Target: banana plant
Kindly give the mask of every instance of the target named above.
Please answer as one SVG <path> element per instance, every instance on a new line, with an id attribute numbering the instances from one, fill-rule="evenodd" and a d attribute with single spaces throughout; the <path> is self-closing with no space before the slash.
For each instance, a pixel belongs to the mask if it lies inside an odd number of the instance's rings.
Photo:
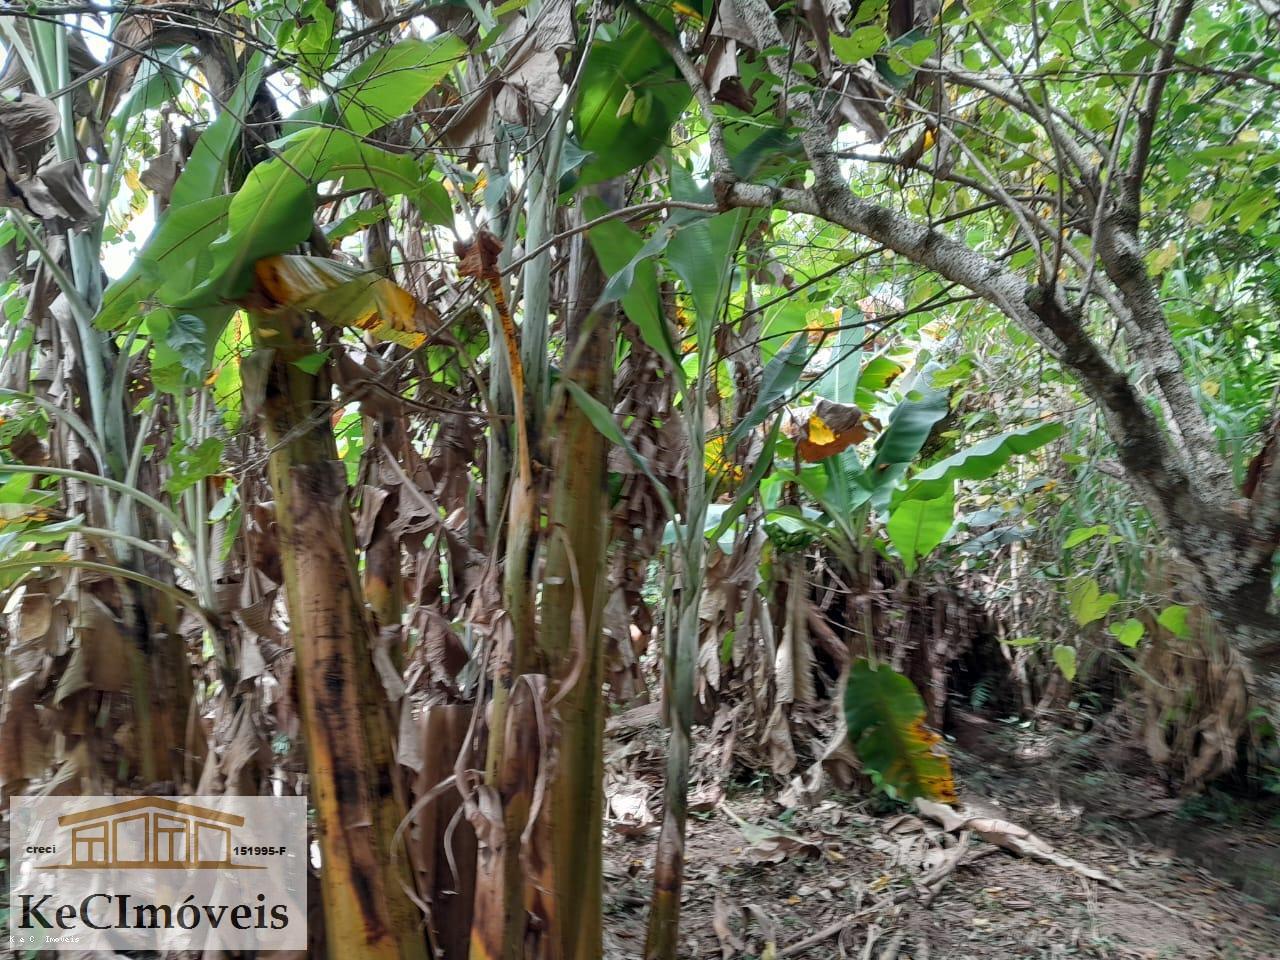
<path id="1" fill-rule="evenodd" d="M 49 436 L 66 435 L 87 448 L 91 457 L 79 459 L 52 441 L 46 458 L 0 465 L 8 494 L 17 495 L 10 483 L 25 482 L 29 503 L 9 503 L 18 510 L 0 548 L 0 561 L 17 589 L 44 570 L 74 570 L 81 584 L 94 579 L 119 586 L 90 601 L 78 590 L 58 602 L 79 607 L 76 622 L 103 615 L 135 634 L 127 650 L 137 654 L 126 688 L 138 721 L 136 764 L 128 768 L 149 782 L 178 776 L 192 690 L 182 679 L 187 675 L 187 650 L 177 627 L 176 608 L 187 607 L 214 633 L 207 613 L 215 607 L 203 515 L 191 498 L 176 509 L 164 504 L 154 473 L 143 468 L 153 415 L 131 408 L 126 396 L 133 352 L 146 346 L 146 332 L 135 326 L 120 343 L 93 322 L 103 300 L 101 259 L 109 207 L 121 183 L 121 167 L 138 111 L 154 105 L 150 98 L 156 82 L 170 90 L 171 57 L 138 74 L 123 101 L 109 95 L 110 83 L 75 96 L 63 94 L 87 81 L 83 39 L 72 21 L 52 16 L 46 19 L 1 18 L 0 32 L 33 87 L 23 96 L 48 105 L 51 124 L 30 142 L 40 148 L 49 140 L 39 175 L 47 181 L 61 173 L 74 203 L 56 216 L 42 205 L 16 207 L 10 214 L 15 227 L 69 307 L 71 324 L 60 332 L 77 340 L 72 384 L 82 375 L 86 389 L 70 391 L 56 402 L 39 391 L 5 391 L 14 408 L 37 409 L 59 428 Z M 41 484 L 49 480 L 64 484 L 71 509 L 81 513 L 48 524 L 28 509 L 48 497 Z M 94 128 L 89 108 L 97 108 L 109 149 L 87 150 Z M 157 531 L 184 542 L 186 559 L 153 545 Z M 239 118 L 215 123 L 213 127 L 238 133 Z M 76 649 L 100 642 L 83 630 Z M 43 325 L 54 322 L 42 308 L 32 315 Z M 52 240 L 65 233 L 65 259 Z M 58 550 L 29 550 L 31 544 L 66 547 Z M 140 420 L 137 431 L 131 430 L 130 417 Z M 199 149 L 191 164 L 199 166 Z"/>
<path id="2" fill-rule="evenodd" d="M 909 574 L 945 540 L 954 523 L 955 483 L 961 480 L 977 481 L 992 477 L 1015 456 L 1026 454 L 1058 438 L 1063 428 L 1057 421 L 1040 421 L 979 442 L 926 466 L 918 462 L 934 429 L 948 413 L 948 391 L 934 382 L 942 367 L 923 353 L 913 371 L 895 379 L 892 391 L 880 390 L 880 409 L 888 409 L 884 425 L 865 462 L 853 447 L 815 463 L 806 464 L 798 457 L 795 469 L 777 469 L 765 486 L 767 517 L 774 538 L 800 535 L 821 541 L 849 569 L 856 569 L 868 523 L 882 531 Z M 840 363 L 882 382 L 887 354 L 876 355 L 860 367 L 856 352 Z M 780 487 L 787 482 L 796 483 L 815 503 L 817 509 L 778 504 Z M 844 399 L 859 395 L 856 373 L 834 387 Z"/>
<path id="3" fill-rule="evenodd" d="M 695 674 L 700 634 L 699 612 L 705 575 L 705 529 L 708 506 L 711 500 L 705 460 L 707 440 L 703 416 L 715 371 L 715 328 L 728 301 L 736 253 L 744 234 L 746 213 L 737 211 L 707 219 L 690 220 L 672 232 L 667 248 L 668 262 L 688 293 L 695 317 L 696 369 L 692 384 L 681 378 L 679 394 L 685 411 L 690 450 L 683 522 L 677 530 L 678 552 L 683 573 L 674 631 L 669 631 L 664 660 L 664 684 L 669 693 L 669 722 L 671 738 L 668 748 L 663 817 L 655 860 L 655 876 L 645 949 L 646 959 L 663 960 L 676 956 L 683 871 Z M 672 196 L 705 200 L 685 170 L 672 164 Z"/>
<path id="4" fill-rule="evenodd" d="M 703 416 L 717 370 L 715 331 L 731 299 L 736 255 L 747 228 L 748 216 L 743 210 L 713 216 L 676 208 L 647 240 L 620 224 L 600 224 L 589 236 L 602 266 L 611 277 L 601 296 L 601 302 L 620 302 L 646 342 L 664 359 L 685 417 L 690 452 L 683 512 L 678 515 L 671 494 L 629 443 L 606 407 L 569 383 L 572 395 L 599 430 L 623 449 L 656 487 L 669 519 L 667 542 L 681 565 L 680 595 L 667 630 L 663 664 L 671 742 L 668 749 L 664 797 L 664 814 L 655 857 L 655 876 L 644 956 L 655 960 L 676 956 L 683 869 L 695 673 L 700 635 L 699 611 L 705 573 L 705 533 L 710 515 L 723 522 L 723 511 L 711 512 L 717 480 L 706 469 L 707 434 Z M 683 359 L 661 309 L 657 269 L 659 257 L 674 276 L 692 308 L 694 355 Z M 697 186 L 690 172 L 677 162 L 669 161 L 672 196 L 689 203 L 710 202 L 709 189 Z"/>
<path id="5" fill-rule="evenodd" d="M 427 223 L 453 222 L 449 201 L 430 163 L 373 146 L 365 138 L 412 108 L 461 59 L 465 46 L 454 36 L 407 40 L 376 50 L 336 84 L 330 97 L 285 119 L 274 157 L 251 168 L 239 184 L 228 184 L 237 159 L 239 124 L 263 77 L 263 63 L 251 57 L 227 110 L 206 130 L 172 191 L 172 201 L 128 272 L 106 291 L 94 325 L 111 335 L 151 337 L 159 364 L 195 378 L 198 413 L 205 379 L 232 314 L 243 307 L 254 352 L 241 364 L 246 398 L 261 410 L 285 576 L 320 843 L 326 865 L 322 888 L 330 954 L 416 960 L 426 954 L 417 909 L 406 895 L 408 872 L 393 854 L 393 835 L 404 814 L 403 797 L 381 773 L 394 767 L 381 685 L 373 671 L 369 630 L 346 499 L 346 482 L 330 421 L 312 416 L 330 393 L 325 356 L 316 349 L 311 320 L 318 316 L 335 327 L 355 326 L 413 350 L 423 341 L 408 318 L 417 304 L 391 282 L 325 259 L 282 256 L 313 238 L 318 183 L 338 179 L 348 191 L 405 197 Z M 199 452 L 214 437 L 191 436 L 192 475 L 177 494 L 197 513 L 205 512 Z M 372 824 L 353 841 L 350 823 Z M 358 902 L 348 895 L 354 887 L 370 892 Z M 197 553 L 208 552 L 204 537 L 196 536 Z"/>

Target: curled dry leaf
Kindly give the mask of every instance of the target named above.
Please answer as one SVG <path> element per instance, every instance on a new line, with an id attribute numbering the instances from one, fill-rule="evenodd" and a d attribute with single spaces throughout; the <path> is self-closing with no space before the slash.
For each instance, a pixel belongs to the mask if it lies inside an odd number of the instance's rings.
<path id="1" fill-rule="evenodd" d="M 614 780 L 606 789 L 606 797 L 612 829 L 626 836 L 637 836 L 650 832 L 656 821 L 648 807 L 648 789 L 641 783 L 634 781 L 626 782 Z"/>
<path id="2" fill-rule="evenodd" d="M 54 581 L 24 583 L 16 587 L 11 599 L 6 626 L 10 642 L 4 647 L 6 694 L 0 702 L 0 787 L 10 788 L 16 782 L 34 780 L 44 772 L 52 754 L 49 733 L 41 726 L 39 704 L 52 656 L 58 647 L 66 643 L 68 628 L 65 609 L 55 602 L 57 586 Z"/>
<path id="3" fill-rule="evenodd" d="M 131 654 L 129 642 L 107 605 L 91 594 L 85 594 L 73 608 L 71 626 L 75 640 L 70 659 L 65 666 L 53 699 L 54 706 L 59 705 L 81 690 L 88 689 L 106 693 L 120 693 L 129 690 Z"/>
<path id="4" fill-rule="evenodd" d="M 913 815 L 904 813 L 894 817 L 884 823 L 881 829 L 887 834 L 901 834 L 918 833 L 925 830 L 925 825 L 919 818 Z"/>
<path id="5" fill-rule="evenodd" d="M 737 107 L 747 113 L 755 110 L 755 98 L 743 83 L 739 62 L 742 46 L 754 47 L 754 37 L 733 0 L 725 0 L 716 7 L 715 18 L 710 29 L 705 50 L 704 79 L 715 100 Z"/>
<path id="6" fill-rule="evenodd" d="M 733 913 L 741 914 L 742 911 L 731 911 L 718 891 L 715 898 L 712 926 L 720 945 L 722 960 L 728 960 L 739 955 L 746 949 L 744 944 L 734 933 L 730 923 Z"/>
<path id="7" fill-rule="evenodd" d="M 5 44 L 9 55 L 3 59 L 3 65 L 0 71 L 0 90 L 9 91 L 17 89 L 25 93 L 33 92 L 35 85 L 27 69 L 28 59 L 17 52 L 16 47 L 19 43 L 28 50 L 34 49 L 30 22 L 27 16 L 5 12 L 10 22 L 6 31 Z M 100 62 L 89 49 L 80 31 L 67 31 L 67 48 L 69 72 L 73 82 L 101 67 Z M 76 117 L 85 117 L 93 112 L 95 102 L 86 83 L 73 83 L 73 112 Z M 16 37 L 17 43 L 10 42 Z"/>
<path id="8" fill-rule="evenodd" d="M 20 151 L 39 146 L 54 135 L 60 127 L 58 108 L 52 100 L 29 93 L 23 93 L 13 100 L 0 99 L 0 128 L 14 149 Z"/>
<path id="9" fill-rule="evenodd" d="M 574 45 L 573 6 L 564 0 L 553 0 L 540 6 L 535 17 L 513 12 L 498 16 L 504 54 L 499 61 L 477 78 L 464 96 L 448 85 L 436 89 L 429 99 L 430 121 L 445 143 L 470 153 L 475 158 L 491 163 L 495 156 L 491 131 L 495 120 L 529 126 L 551 109 L 562 91 L 561 59 Z M 442 32 L 448 33 L 463 26 L 439 4 L 430 15 Z"/>
<path id="10" fill-rule="evenodd" d="M 724 790 L 719 784 L 707 784 L 691 792 L 687 806 L 690 813 L 709 813 L 722 803 L 724 798 Z"/>
<path id="11" fill-rule="evenodd" d="M 519 15 L 510 23 L 508 36 L 521 38 L 502 69 L 501 83 L 495 99 L 497 114 L 508 123 L 531 124 L 553 106 L 563 87 L 560 71 L 560 54 L 573 48 L 573 6 L 565 0 L 553 0 L 541 6 L 532 22 Z"/>
<path id="12" fill-rule="evenodd" d="M 21 160 L 0 141 L 0 163 L 4 176 L 0 180 L 0 207 L 11 207 L 23 210 L 38 218 L 68 220 L 75 224 L 87 223 L 97 217 L 97 210 L 84 187 L 78 162 L 71 160 L 44 166 L 35 175 L 25 176 Z"/>
<path id="13" fill-rule="evenodd" d="M 97 210 L 84 187 L 78 160 L 69 160 L 41 165 L 49 141 L 60 128 L 59 107 L 51 100 L 24 91 L 15 99 L 0 99 L 0 207 L 13 207 L 43 219 L 65 219 L 80 224 L 97 218 Z M 11 62 L 22 58 L 13 56 Z"/>
<path id="14" fill-rule="evenodd" d="M 502 241 L 487 230 L 480 230 L 471 240 L 460 240 L 455 243 L 455 253 L 459 258 L 458 275 L 490 282 L 499 279 L 498 256 L 503 248 Z"/>
<path id="15" fill-rule="evenodd" d="M 743 852 L 747 859 L 755 863 L 779 863 L 796 852 L 806 856 L 818 856 L 820 852 L 819 845 L 783 828 L 771 825 L 765 826 L 749 823 L 733 812 L 727 805 L 722 803 L 720 808 L 733 820 L 747 842 L 747 846 Z"/>
<path id="16" fill-rule="evenodd" d="M 1096 869 L 1057 852 L 1047 841 L 1023 827 L 1003 819 L 965 814 L 946 804 L 919 798 L 914 803 L 921 814 L 937 822 L 948 832 L 970 830 L 987 842 L 1020 856 L 1056 865 L 1115 889 L 1124 889 L 1115 879 Z"/>
<path id="17" fill-rule="evenodd" d="M 857 406 L 820 399 L 813 407 L 792 413 L 798 454 L 804 461 L 815 462 L 827 459 L 868 438 L 870 434 L 868 424 L 874 425 L 875 421 L 862 412 Z"/>
<path id="18" fill-rule="evenodd" d="M 421 307 L 413 296 L 389 279 L 324 258 L 290 255 L 262 258 L 255 265 L 254 308 L 266 310 L 288 308 L 312 310 L 337 326 L 349 326 L 368 331 L 374 336 L 413 349 L 423 344 L 427 338 L 419 329 L 417 318 Z"/>

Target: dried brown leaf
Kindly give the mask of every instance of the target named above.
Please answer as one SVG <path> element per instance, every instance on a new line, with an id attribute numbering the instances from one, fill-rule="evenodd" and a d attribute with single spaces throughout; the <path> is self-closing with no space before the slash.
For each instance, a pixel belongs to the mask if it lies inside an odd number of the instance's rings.
<path id="1" fill-rule="evenodd" d="M 1025 828 L 1006 820 L 990 817 L 968 815 L 957 811 L 950 806 L 918 797 L 914 803 L 920 813 L 941 824 L 946 831 L 971 830 L 985 841 L 1020 856 L 1053 864 L 1113 888 L 1122 889 L 1121 885 L 1113 878 L 1098 870 L 1064 855 L 1057 853 L 1051 844 Z"/>

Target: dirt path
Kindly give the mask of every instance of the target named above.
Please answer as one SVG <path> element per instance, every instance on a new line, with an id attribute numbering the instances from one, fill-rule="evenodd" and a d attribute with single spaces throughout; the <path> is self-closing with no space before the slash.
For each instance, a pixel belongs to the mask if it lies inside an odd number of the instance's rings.
<path id="1" fill-rule="evenodd" d="M 864 798 L 834 797 L 780 822 L 781 808 L 749 788 L 690 825 L 683 958 L 864 958 L 870 960 L 942 960 L 1086 957 L 1149 960 L 1204 958 L 1280 960 L 1280 922 L 1275 911 L 1244 895 L 1205 868 L 1177 858 L 1172 850 L 1144 838 L 1130 804 L 1114 817 L 1065 800 L 1064 777 L 1088 776 L 1046 765 L 1014 768 L 959 758 L 962 803 L 1033 830 L 1059 852 L 1101 871 L 1121 889 L 1113 889 L 1060 867 L 1019 858 L 973 838 L 929 905 L 918 887 L 956 857 L 955 839 L 927 820 L 887 811 Z M 606 841 L 607 958 L 636 958 L 641 952 L 651 875 L 652 830 L 630 837 L 611 829 Z M 1263 872 L 1280 867 L 1280 830 L 1225 831 L 1245 837 L 1225 859 L 1258 860 Z M 855 914 L 861 919 L 807 947 L 802 942 Z"/>

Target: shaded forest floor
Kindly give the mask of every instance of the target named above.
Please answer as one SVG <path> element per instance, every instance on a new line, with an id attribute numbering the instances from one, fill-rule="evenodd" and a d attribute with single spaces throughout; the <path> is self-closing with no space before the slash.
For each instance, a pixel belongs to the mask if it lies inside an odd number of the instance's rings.
<path id="1" fill-rule="evenodd" d="M 1280 960 L 1280 820 L 1275 807 L 1249 806 L 1218 792 L 1179 801 L 1151 776 L 1138 751 L 1122 747 L 1084 760 L 1075 735 L 1053 734 L 1029 744 L 1013 729 L 994 724 L 968 752 L 952 747 L 963 809 L 1025 826 L 1067 856 L 1112 878 L 1115 889 L 1056 865 L 1020 858 L 972 836 L 958 853 L 956 835 L 887 801 L 835 794 L 790 815 L 766 796 L 763 782 L 733 786 L 720 804 L 690 818 L 681 956 L 689 958 L 861 958 L 865 960 L 971 960 L 1074 957 L 1156 960 L 1191 958 Z M 641 955 L 656 827 L 615 821 L 606 833 L 606 958 L 631 958 Z M 611 748 L 641 759 L 626 766 L 642 772 L 624 790 L 647 791 L 648 807 L 657 814 L 658 792 L 642 756 L 660 748 L 653 731 Z M 919 883 L 946 875 L 929 904 Z"/>

